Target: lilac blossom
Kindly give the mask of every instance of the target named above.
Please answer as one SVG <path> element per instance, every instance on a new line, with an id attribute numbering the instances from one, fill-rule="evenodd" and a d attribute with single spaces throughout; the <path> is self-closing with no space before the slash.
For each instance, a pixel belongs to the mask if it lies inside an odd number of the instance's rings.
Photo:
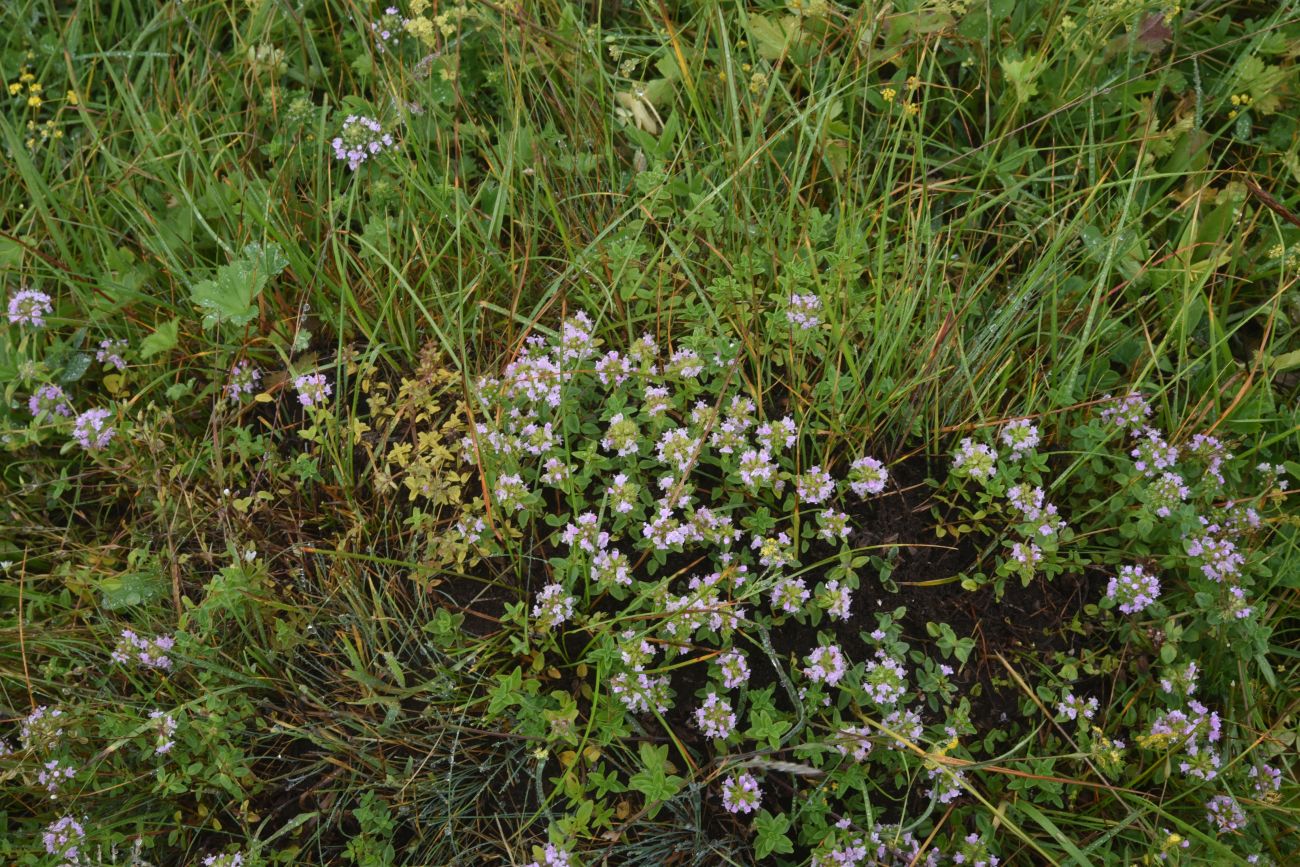
<path id="1" fill-rule="evenodd" d="M 156 728 L 156 737 L 154 751 L 156 755 L 162 755 L 170 752 L 174 745 L 174 737 L 178 724 L 174 717 L 160 710 L 153 710 L 148 715 L 150 720 L 154 721 Z"/>
<path id="2" fill-rule="evenodd" d="M 332 392 L 332 388 L 325 375 L 320 373 L 299 375 L 294 381 L 294 386 L 298 393 L 298 398 L 301 405 L 308 408 L 323 405 L 328 399 Z"/>
<path id="3" fill-rule="evenodd" d="M 816 328 L 821 321 L 818 315 L 822 306 L 822 300 L 815 294 L 796 294 L 790 295 L 786 318 L 791 325 L 801 330 L 810 330 Z"/>
<path id="4" fill-rule="evenodd" d="M 19 741 L 25 749 L 40 751 L 52 749 L 58 745 L 63 734 L 64 712 L 60 709 L 42 705 L 35 708 L 21 723 L 19 731 Z"/>
<path id="5" fill-rule="evenodd" d="M 676 379 L 695 379 L 703 372 L 704 366 L 698 355 L 694 350 L 683 347 L 673 352 L 665 366 L 664 375 Z"/>
<path id="6" fill-rule="evenodd" d="M 493 494 L 499 506 L 506 512 L 517 511 L 526 508 L 526 502 L 529 492 L 521 477 L 517 474 L 507 474 L 499 476 L 493 490 Z"/>
<path id="7" fill-rule="evenodd" d="M 571 855 L 567 850 L 553 843 L 548 842 L 544 848 L 541 860 L 528 863 L 525 867 L 571 867 Z"/>
<path id="8" fill-rule="evenodd" d="M 723 685 L 728 688 L 735 688 L 743 686 L 750 678 L 750 670 L 746 658 L 739 650 L 731 649 L 721 654 L 716 660 Z"/>
<path id="9" fill-rule="evenodd" d="M 761 801 L 761 792 L 758 782 L 755 777 L 745 771 L 725 779 L 722 785 L 722 803 L 725 809 L 732 813 L 749 813 L 757 810 Z"/>
<path id="10" fill-rule="evenodd" d="M 1019 460 L 1023 454 L 1036 448 L 1040 441 L 1040 434 L 1038 428 L 1027 419 L 1020 419 L 1009 422 L 1002 430 L 1000 434 L 1000 440 L 1009 451 L 1011 460 Z"/>
<path id="11" fill-rule="evenodd" d="M 110 410 L 103 408 L 92 408 L 78 415 L 74 422 L 72 438 L 82 449 L 92 452 L 99 451 L 107 447 L 117 432 L 108 422 L 112 414 Z"/>
<path id="12" fill-rule="evenodd" d="M 21 287 L 10 298 L 8 304 L 8 319 L 11 324 L 24 325 L 38 328 L 46 326 L 45 317 L 53 312 L 52 298 L 42 291 Z"/>
<path id="13" fill-rule="evenodd" d="M 630 673 L 620 672 L 612 676 L 609 681 L 609 689 L 624 705 L 631 713 L 649 713 L 652 708 L 659 713 L 666 713 L 669 708 L 669 678 L 665 676 L 651 676 L 642 671 L 634 671 Z"/>
<path id="14" fill-rule="evenodd" d="M 173 649 L 175 642 L 171 635 L 158 635 L 151 639 L 145 639 L 130 629 L 124 629 L 111 656 L 112 660 L 120 664 L 134 662 L 145 667 L 168 670 L 172 668 L 172 660 L 167 654 Z"/>
<path id="15" fill-rule="evenodd" d="M 1190 490 L 1179 474 L 1166 471 L 1151 482 L 1148 491 L 1149 500 L 1157 517 L 1167 518 L 1172 514 L 1172 510 L 1185 501 L 1190 494 Z"/>
<path id="16" fill-rule="evenodd" d="M 866 760 L 874 745 L 871 738 L 872 730 L 867 726 L 847 726 L 839 729 L 834 735 L 833 743 L 839 755 L 851 757 L 854 761 L 861 762 Z"/>
<path id="17" fill-rule="evenodd" d="M 976 479 L 985 483 L 996 475 L 997 452 L 984 443 L 976 443 L 970 438 L 963 438 L 953 459 L 953 471 L 955 475 Z"/>
<path id="18" fill-rule="evenodd" d="M 793 447 L 797 439 L 797 428 L 792 418 L 787 416 L 773 422 L 765 422 L 756 427 L 755 436 L 761 448 L 770 454 L 778 454 Z"/>
<path id="19" fill-rule="evenodd" d="M 630 561 L 617 549 L 599 551 L 592 560 L 592 580 L 598 587 L 606 587 L 610 585 L 631 586 L 632 582 Z"/>
<path id="20" fill-rule="evenodd" d="M 811 595 L 803 580 L 799 578 L 782 578 L 773 588 L 771 594 L 771 604 L 774 611 L 792 614 L 799 612 Z"/>
<path id="21" fill-rule="evenodd" d="M 539 478 L 542 483 L 555 487 L 561 486 L 572 477 L 573 467 L 557 457 L 549 457 L 543 465 L 543 471 Z"/>
<path id="22" fill-rule="evenodd" d="M 883 463 L 875 458 L 868 456 L 863 456 L 853 461 L 847 477 L 850 489 L 858 496 L 865 499 L 869 495 L 878 495 L 884 491 L 888 478 L 888 473 Z"/>
<path id="23" fill-rule="evenodd" d="M 37 389 L 29 398 L 28 407 L 32 417 L 38 417 L 43 413 L 52 417 L 56 415 L 66 417 L 71 417 L 73 413 L 71 404 L 62 388 L 54 384 L 47 384 Z"/>
<path id="24" fill-rule="evenodd" d="M 750 449 L 741 455 L 739 469 L 739 475 L 742 481 L 748 488 L 757 489 L 764 483 L 771 483 L 776 477 L 777 467 L 766 449 L 754 450 Z"/>
<path id="25" fill-rule="evenodd" d="M 907 672 L 902 663 L 882 650 L 877 650 L 876 658 L 867 662 L 863 677 L 863 688 L 870 699 L 878 705 L 887 707 L 897 704 L 907 692 Z"/>
<path id="26" fill-rule="evenodd" d="M 46 853 L 60 858 L 67 864 L 74 864 L 79 862 L 80 849 L 85 837 L 84 827 L 72 816 L 65 816 L 48 825 L 43 835 L 42 840 Z"/>
<path id="27" fill-rule="evenodd" d="M 1037 524 L 1036 531 L 1040 536 L 1049 537 L 1065 527 L 1064 520 L 1059 519 L 1057 507 L 1053 504 L 1045 502 L 1045 491 L 1039 486 L 1030 491 L 1020 484 L 1008 489 L 1007 496 L 1012 506 L 1021 513 L 1022 522 L 1033 524 Z"/>
<path id="28" fill-rule="evenodd" d="M 928 792 L 929 797 L 945 805 L 956 799 L 962 794 L 965 781 L 965 774 L 959 770 L 955 771 L 943 766 L 933 766 L 928 771 L 928 775 L 932 782 L 931 787 Z"/>
<path id="29" fill-rule="evenodd" d="M 671 406 L 668 387 L 661 387 L 647 386 L 644 391 L 644 397 L 642 411 L 645 415 L 652 418 L 669 410 Z"/>
<path id="30" fill-rule="evenodd" d="M 1000 859 L 989 851 L 989 844 L 982 839 L 978 833 L 971 832 L 958 845 L 957 851 L 952 854 L 952 863 L 961 867 L 997 867 Z"/>
<path id="31" fill-rule="evenodd" d="M 1091 721 L 1099 708 L 1099 700 L 1095 697 L 1090 697 L 1085 700 L 1076 696 L 1071 692 L 1066 694 L 1057 706 L 1057 715 L 1072 721 L 1081 718 L 1086 721 Z"/>
<path id="32" fill-rule="evenodd" d="M 399 47 L 403 33 L 409 19 L 401 16 L 397 7 L 390 6 L 386 8 L 380 18 L 370 24 L 371 31 L 376 41 L 376 49 L 379 54 L 385 53 L 387 49 Z"/>
<path id="33" fill-rule="evenodd" d="M 1146 426 L 1146 419 L 1150 416 L 1152 411 L 1150 406 L 1140 393 L 1131 393 L 1120 399 L 1113 399 L 1109 393 L 1102 399 L 1111 402 L 1101 412 L 1102 421 L 1127 430 L 1136 437 Z"/>
<path id="34" fill-rule="evenodd" d="M 252 395 L 257 388 L 262 378 L 262 372 L 247 359 L 242 359 L 231 368 L 225 390 L 227 398 L 233 403 L 238 403 L 243 395 Z"/>
<path id="35" fill-rule="evenodd" d="M 632 511 L 635 506 L 640 488 L 636 483 L 630 482 L 626 473 L 618 473 L 614 477 L 610 486 L 606 488 L 606 494 L 609 498 L 610 506 L 615 513 L 626 514 Z"/>
<path id="36" fill-rule="evenodd" d="M 1136 469 L 1151 478 L 1163 471 L 1169 470 L 1177 463 L 1178 449 L 1166 442 L 1160 432 L 1148 427 L 1135 447 L 1130 452 Z"/>
<path id="37" fill-rule="evenodd" d="M 688 430 L 684 428 L 675 428 L 667 431 L 662 435 L 656 447 L 656 453 L 658 460 L 679 472 L 687 473 L 695 461 L 700 443 L 692 438 Z"/>
<path id="38" fill-rule="evenodd" d="M 1043 553 L 1041 548 L 1033 542 L 1024 543 L 1016 542 L 1011 545 L 1010 557 L 1018 564 L 1017 570 L 1023 573 L 1033 574 L 1043 559 Z"/>
<path id="39" fill-rule="evenodd" d="M 585 512 L 578 516 L 576 522 L 570 522 L 561 534 L 561 541 L 570 546 L 571 554 L 575 547 L 580 550 L 592 554 L 607 547 L 610 539 L 610 534 L 600 529 L 598 516 L 593 512 Z"/>
<path id="40" fill-rule="evenodd" d="M 881 722 L 881 726 L 898 737 L 915 743 L 922 734 L 922 722 L 918 712 L 910 708 L 898 708 L 885 715 Z M 905 746 L 896 739 L 888 743 L 889 749 L 900 750 Z"/>
<path id="41" fill-rule="evenodd" d="M 826 583 L 824 590 L 818 597 L 818 603 L 827 613 L 831 618 L 843 621 L 849 619 L 852 600 L 852 590 L 846 586 L 842 586 L 840 580 L 831 580 Z"/>
<path id="42" fill-rule="evenodd" d="M 1238 832 L 1247 825 L 1247 819 L 1238 801 L 1233 796 L 1221 794 L 1211 798 L 1206 802 L 1207 820 L 1212 830 L 1221 835 Z"/>
<path id="43" fill-rule="evenodd" d="M 1252 789 L 1257 800 L 1271 800 L 1280 792 L 1282 783 L 1282 770 L 1267 764 L 1252 766 L 1248 775 L 1251 781 Z"/>
<path id="44" fill-rule="evenodd" d="M 801 501 L 811 504 L 818 504 L 824 502 L 834 493 L 835 485 L 831 475 L 819 466 L 813 466 L 803 473 L 797 476 L 795 480 L 795 490 Z"/>
<path id="45" fill-rule="evenodd" d="M 579 310 L 572 316 L 565 319 L 562 323 L 559 349 L 561 358 L 566 361 L 582 361 L 595 354 L 597 341 L 593 337 L 594 325 L 588 314 Z"/>
<path id="46" fill-rule="evenodd" d="M 1120 567 L 1116 576 L 1112 576 L 1107 586 L 1106 595 L 1108 599 L 1116 602 L 1120 611 L 1125 614 L 1137 614 L 1154 604 L 1160 593 L 1160 585 L 1158 577 L 1148 574 L 1142 566 L 1125 565 Z"/>
<path id="47" fill-rule="evenodd" d="M 1238 550 L 1234 541 L 1221 534 L 1222 528 L 1216 524 L 1205 524 L 1203 535 L 1191 538 L 1185 542 L 1188 555 L 1199 560 L 1202 573 L 1212 581 L 1222 582 L 1238 575 L 1246 560 Z"/>
<path id="48" fill-rule="evenodd" d="M 737 719 L 728 701 L 711 690 L 706 696 L 701 707 L 697 708 L 695 712 L 696 723 L 707 737 L 721 740 L 725 740 L 734 732 Z"/>
<path id="49" fill-rule="evenodd" d="M 127 364 L 122 354 L 126 351 L 129 345 L 125 339 L 106 339 L 100 342 L 96 355 L 96 362 L 114 367 L 120 371 L 125 370 Z"/>
<path id="50" fill-rule="evenodd" d="M 209 855 L 205 857 L 202 863 L 204 867 L 243 867 L 244 863 L 243 857 L 241 853 L 236 852 L 234 853 L 221 853 Z"/>
<path id="51" fill-rule="evenodd" d="M 606 387 L 622 385 L 629 377 L 633 368 L 631 359 L 623 357 L 618 351 L 610 351 L 595 362 L 595 370 L 597 378 Z"/>
<path id="52" fill-rule="evenodd" d="M 1221 469 L 1225 463 L 1233 458 L 1232 454 L 1228 452 L 1223 442 L 1215 436 L 1197 433 L 1192 438 L 1187 447 L 1187 451 L 1205 464 L 1207 474 L 1214 479 L 1221 486 L 1226 483 Z"/>
<path id="53" fill-rule="evenodd" d="M 1171 669 L 1159 682 L 1161 690 L 1170 695 L 1193 695 L 1197 685 L 1198 667 L 1195 661 L 1190 661 L 1183 666 Z"/>
<path id="54" fill-rule="evenodd" d="M 61 786 L 75 776 L 76 771 L 74 767 L 64 764 L 59 760 L 53 759 L 46 762 L 37 775 L 37 782 L 46 789 L 52 799 L 57 798 Z"/>
<path id="55" fill-rule="evenodd" d="M 572 617 L 574 613 L 575 598 L 566 593 L 562 585 L 553 583 L 543 588 L 538 594 L 532 615 L 537 622 L 538 628 L 544 631 L 558 626 Z"/>
<path id="56" fill-rule="evenodd" d="M 848 668 L 846 660 L 841 650 L 837 645 L 832 644 L 818 647 L 809 654 L 806 658 L 808 665 L 803 671 L 804 675 L 815 683 L 825 683 L 832 686 L 837 685 L 847 672 Z"/>
<path id="57" fill-rule="evenodd" d="M 393 136 L 389 133 L 385 132 L 380 122 L 367 116 L 350 115 L 345 118 L 339 135 L 334 138 L 331 143 L 336 160 L 347 161 L 349 169 L 355 172 L 370 158 L 396 146 Z"/>

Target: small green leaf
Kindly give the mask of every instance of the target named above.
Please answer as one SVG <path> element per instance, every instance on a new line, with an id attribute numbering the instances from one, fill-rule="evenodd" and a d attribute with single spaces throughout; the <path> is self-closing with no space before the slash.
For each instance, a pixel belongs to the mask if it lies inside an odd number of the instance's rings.
<path id="1" fill-rule="evenodd" d="M 178 332 L 179 318 L 174 318 L 168 322 L 161 325 L 151 334 L 141 340 L 139 353 L 141 358 L 149 358 L 154 355 L 168 351 L 175 347 L 178 341 Z"/>
<path id="2" fill-rule="evenodd" d="M 793 844 L 787 833 L 791 822 L 783 812 L 774 816 L 766 810 L 762 810 L 754 822 L 756 837 L 754 843 L 755 855 L 761 859 L 773 853 L 787 854 L 793 852 Z"/>

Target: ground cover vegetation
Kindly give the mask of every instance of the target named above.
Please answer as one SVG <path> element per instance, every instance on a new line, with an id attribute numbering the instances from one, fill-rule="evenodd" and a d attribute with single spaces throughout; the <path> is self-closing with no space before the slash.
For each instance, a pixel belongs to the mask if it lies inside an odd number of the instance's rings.
<path id="1" fill-rule="evenodd" d="M 19 1 L 3 8 L 0 384 L 0 859 L 18 865 L 526 864 L 1075 865 L 1294 863 L 1300 561 L 1291 484 L 1300 472 L 1300 12 L 1295 3 L 951 0 L 636 3 L 211 0 L 160 3 Z"/>

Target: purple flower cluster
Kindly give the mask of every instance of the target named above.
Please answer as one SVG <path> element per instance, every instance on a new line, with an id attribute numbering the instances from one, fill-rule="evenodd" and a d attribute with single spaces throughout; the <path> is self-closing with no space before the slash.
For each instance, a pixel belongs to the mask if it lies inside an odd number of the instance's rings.
<path id="1" fill-rule="evenodd" d="M 325 375 L 321 373 L 314 374 L 302 374 L 295 378 L 294 385 L 301 405 L 308 408 L 324 405 L 332 393 L 332 388 Z"/>
<path id="2" fill-rule="evenodd" d="M 867 726 L 847 726 L 840 729 L 836 734 L 833 741 L 836 751 L 843 756 L 850 756 L 854 761 L 861 762 L 866 760 L 874 745 L 871 739 L 872 730 Z"/>
<path id="3" fill-rule="evenodd" d="M 151 639 L 143 638 L 130 629 L 124 629 L 111 657 L 114 662 L 121 663 L 135 662 L 145 667 L 169 670 L 172 666 L 172 661 L 168 655 L 176 643 L 171 635 L 158 635 Z"/>
<path id="4" fill-rule="evenodd" d="M 543 588 L 538 594 L 532 613 L 539 629 L 544 630 L 552 629 L 570 619 L 574 613 L 575 599 L 564 590 L 563 586 L 557 583 L 552 583 Z"/>
<path id="5" fill-rule="evenodd" d="M 376 48 L 379 53 L 383 53 L 389 48 L 395 48 L 400 45 L 401 39 L 408 19 L 402 16 L 397 8 L 391 6 L 386 8 L 378 20 L 371 22 L 370 29 L 376 41 Z"/>
<path id="6" fill-rule="evenodd" d="M 85 838 L 84 826 L 71 816 L 64 816 L 49 825 L 43 835 L 42 840 L 46 853 L 62 859 L 66 865 L 79 863 L 80 848 Z"/>
<path id="7" fill-rule="evenodd" d="M 846 660 L 839 646 L 831 644 L 819 647 L 812 651 L 806 658 L 808 664 L 803 673 L 811 680 L 816 683 L 825 683 L 832 686 L 837 685 L 847 672 L 848 668 Z"/>
<path id="8" fill-rule="evenodd" d="M 1238 575 L 1245 563 L 1245 557 L 1238 551 L 1235 541 L 1228 537 L 1219 524 L 1205 523 L 1203 535 L 1190 538 L 1186 543 L 1187 554 L 1200 561 L 1201 572 L 1209 579 L 1216 582 L 1230 581 Z"/>
<path id="9" fill-rule="evenodd" d="M 741 455 L 739 465 L 739 475 L 743 483 L 752 490 L 756 490 L 764 484 L 770 484 L 776 479 L 778 470 L 777 465 L 772 461 L 771 456 L 767 449 L 751 449 L 746 451 Z"/>
<path id="10" fill-rule="evenodd" d="M 846 586 L 842 586 L 839 580 L 831 580 L 826 583 L 824 590 L 818 598 L 818 603 L 827 613 L 832 618 L 843 621 L 849 619 L 852 602 L 852 590 Z"/>
<path id="11" fill-rule="evenodd" d="M 830 474 L 818 466 L 813 466 L 803 473 L 797 476 L 795 480 L 795 490 L 801 501 L 811 504 L 819 504 L 824 502 L 835 492 L 835 484 Z"/>
<path id="12" fill-rule="evenodd" d="M 19 740 L 25 749 L 37 751 L 46 751 L 57 746 L 63 734 L 64 715 L 62 710 L 57 708 L 52 709 L 43 705 L 37 707 L 23 720 L 19 730 Z"/>
<path id="13" fill-rule="evenodd" d="M 1219 835 L 1235 833 L 1245 828 L 1247 821 L 1246 817 L 1238 801 L 1233 796 L 1220 794 L 1212 797 L 1206 802 L 1207 821 L 1213 831 Z"/>
<path id="14" fill-rule="evenodd" d="M 574 553 L 574 548 L 594 555 L 597 551 L 606 549 L 610 540 L 610 534 L 602 530 L 599 525 L 599 517 L 593 512 L 585 512 L 578 516 L 576 522 L 570 522 L 561 533 L 561 541 L 570 547 L 570 554 Z"/>
<path id="15" fill-rule="evenodd" d="M 755 429 L 755 436 L 761 448 L 770 454 L 779 454 L 793 447 L 797 439 L 797 428 L 792 418 L 787 416 L 775 421 L 762 423 Z"/>
<path id="16" fill-rule="evenodd" d="M 1028 491 L 1023 485 L 1016 485 L 1008 490 L 1007 497 L 1012 506 L 1021 513 L 1022 522 L 1038 525 L 1035 532 L 1044 537 L 1051 536 L 1065 527 L 1065 521 L 1058 518 L 1058 511 L 1056 505 L 1045 502 L 1045 492 L 1040 486 Z"/>
<path id="17" fill-rule="evenodd" d="M 963 438 L 953 459 L 953 471 L 955 475 L 977 479 L 985 483 L 996 475 L 997 452 L 984 443 L 976 443 L 970 438 Z"/>
<path id="18" fill-rule="evenodd" d="M 1076 697 L 1072 692 L 1066 694 L 1057 706 L 1058 717 L 1063 717 L 1071 721 L 1081 718 L 1088 721 L 1092 720 L 1099 707 L 1099 700 L 1095 697 L 1090 697 L 1086 700 Z"/>
<path id="19" fill-rule="evenodd" d="M 982 839 L 978 833 L 969 833 L 958 846 L 957 851 L 952 854 L 952 863 L 961 867 L 997 867 L 1000 859 L 989 851 L 989 844 Z"/>
<path id="20" fill-rule="evenodd" d="M 863 686 L 868 697 L 878 705 L 888 707 L 897 704 L 907 692 L 907 673 L 903 663 L 887 654 L 883 649 L 876 652 L 876 658 L 867 662 L 863 678 Z"/>
<path id="21" fill-rule="evenodd" d="M 1215 436 L 1198 433 L 1193 436 L 1187 447 L 1187 451 L 1205 464 L 1207 474 L 1214 479 L 1220 486 L 1226 483 L 1222 471 L 1222 466 L 1234 456 L 1228 451 L 1223 442 Z"/>
<path id="22" fill-rule="evenodd" d="M 749 813 L 758 809 L 761 801 L 761 792 L 757 779 L 749 773 L 742 772 L 726 779 L 722 785 L 722 803 L 725 809 L 732 813 Z"/>
<path id="23" fill-rule="evenodd" d="M 729 737 L 735 730 L 737 719 L 730 704 L 726 699 L 711 691 L 706 696 L 701 707 L 697 708 L 695 712 L 696 723 L 707 737 L 721 740 Z"/>
<path id="24" fill-rule="evenodd" d="M 601 448 L 615 452 L 621 457 L 638 454 L 640 439 L 640 432 L 635 421 L 620 412 L 610 418 L 605 436 L 600 441 Z"/>
<path id="25" fill-rule="evenodd" d="M 73 778 L 76 772 L 75 768 L 69 765 L 65 765 L 59 760 L 53 759 L 46 762 L 37 775 L 37 782 L 46 789 L 52 799 L 58 797 L 59 790 L 62 784 Z"/>
<path id="26" fill-rule="evenodd" d="M 1160 432 L 1148 427 L 1135 447 L 1130 452 L 1136 469 L 1148 477 L 1152 477 L 1163 471 L 1171 470 L 1176 464 L 1178 457 L 1178 449 L 1166 442 Z"/>
<path id="27" fill-rule="evenodd" d="M 1149 501 L 1156 515 L 1162 518 L 1167 518 L 1172 514 L 1172 510 L 1185 501 L 1190 494 L 1190 490 L 1181 476 L 1176 473 L 1166 471 L 1151 482 L 1148 491 Z"/>
<path id="28" fill-rule="evenodd" d="M 243 867 L 244 861 L 242 854 L 238 852 L 233 853 L 217 854 L 212 854 L 205 857 L 202 863 L 203 867 Z"/>
<path id="29" fill-rule="evenodd" d="M 870 456 L 862 456 L 851 463 L 847 478 L 850 489 L 858 496 L 865 499 L 869 495 L 878 495 L 884 491 L 888 478 L 888 472 L 882 462 Z"/>
<path id="30" fill-rule="evenodd" d="M 149 719 L 155 722 L 156 727 L 155 754 L 160 755 L 168 753 L 174 746 L 173 738 L 178 726 L 177 722 L 173 716 L 160 710 L 154 710 L 149 713 Z"/>
<path id="31" fill-rule="evenodd" d="M 810 330 L 816 328 L 820 323 L 819 313 L 822 307 L 822 301 L 818 296 L 811 294 L 796 294 L 790 296 L 786 317 L 790 324 L 801 330 Z"/>
<path id="32" fill-rule="evenodd" d="M 1010 421 L 1002 430 L 999 438 L 1009 451 L 1011 460 L 1018 460 L 1027 452 L 1036 448 L 1040 441 L 1040 430 L 1027 419 Z"/>
<path id="33" fill-rule="evenodd" d="M 129 345 L 125 339 L 104 339 L 100 344 L 96 354 L 96 362 L 116 368 L 120 371 L 125 369 L 127 365 L 123 355 Z"/>
<path id="34" fill-rule="evenodd" d="M 72 438 L 82 449 L 92 452 L 99 451 L 107 447 L 117 432 L 108 422 L 112 414 L 110 410 L 103 408 L 92 408 L 78 415 L 74 422 Z"/>
<path id="35" fill-rule="evenodd" d="M 355 171 L 368 159 L 396 146 L 393 136 L 385 131 L 379 121 L 366 116 L 350 115 L 344 121 L 340 134 L 331 141 L 336 159 L 347 161 L 350 170 Z"/>
<path id="36" fill-rule="evenodd" d="M 928 792 L 929 797 L 946 806 L 963 793 L 963 785 L 966 781 L 964 773 L 959 770 L 955 771 L 941 765 L 937 765 L 928 769 L 928 775 L 932 782 L 931 787 Z"/>
<path id="37" fill-rule="evenodd" d="M 738 650 L 732 649 L 724 652 L 716 660 L 723 686 L 727 688 L 736 688 L 744 686 L 749 681 L 750 671 L 746 657 Z"/>
<path id="38" fill-rule="evenodd" d="M 1132 393 L 1120 399 L 1114 399 L 1108 394 L 1102 399 L 1110 402 L 1101 413 L 1102 421 L 1127 430 L 1134 435 L 1139 434 L 1146 426 L 1146 420 L 1152 413 L 1151 407 L 1140 393 Z"/>
<path id="39" fill-rule="evenodd" d="M 233 403 L 238 403 L 243 395 L 252 395 L 257 388 L 262 378 L 262 372 L 247 359 L 242 359 L 231 368 L 225 390 L 227 398 Z"/>
<path id="40" fill-rule="evenodd" d="M 51 417 L 56 415 L 66 417 L 71 417 L 73 413 L 71 404 L 64 391 L 59 385 L 47 384 L 37 389 L 29 398 L 28 407 L 32 417 L 39 417 L 43 412 Z"/>
<path id="41" fill-rule="evenodd" d="M 46 324 L 45 317 L 53 312 L 52 300 L 50 296 L 38 290 L 22 287 L 10 297 L 7 310 L 9 323 L 40 328 Z"/>
<path id="42" fill-rule="evenodd" d="M 556 844 L 548 842 L 544 848 L 541 859 L 529 863 L 524 867 L 571 867 L 571 856 L 569 852 Z"/>
<path id="43" fill-rule="evenodd" d="M 812 593 L 807 588 L 803 579 L 786 577 L 778 581 L 771 591 L 771 605 L 774 611 L 780 613 L 793 614 L 799 612 Z"/>
<path id="44" fill-rule="evenodd" d="M 591 574 L 593 583 L 600 588 L 615 585 L 627 587 L 632 585 L 631 565 L 627 558 L 617 549 L 600 550 L 593 558 Z"/>
<path id="45" fill-rule="evenodd" d="M 1107 598 L 1116 602 L 1119 610 L 1125 614 L 1137 614 L 1154 604 L 1160 593 L 1160 583 L 1156 576 L 1148 574 L 1142 566 L 1125 565 L 1120 567 L 1116 576 L 1112 576 L 1108 584 L 1106 592 Z"/>

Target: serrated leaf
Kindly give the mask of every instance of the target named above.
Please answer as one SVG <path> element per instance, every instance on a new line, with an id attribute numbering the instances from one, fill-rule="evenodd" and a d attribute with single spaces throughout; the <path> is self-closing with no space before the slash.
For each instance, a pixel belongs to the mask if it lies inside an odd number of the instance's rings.
<path id="1" fill-rule="evenodd" d="M 168 322 L 161 325 L 151 334 L 141 340 L 139 350 L 141 358 L 149 358 L 157 354 L 168 351 L 175 347 L 178 341 L 178 332 L 179 318 L 174 318 Z"/>
<path id="2" fill-rule="evenodd" d="M 243 255 L 228 265 L 220 267 L 213 278 L 199 282 L 191 288 L 191 301 L 204 312 L 203 327 L 208 329 L 220 324 L 241 325 L 247 324 L 257 315 L 256 300 L 271 278 L 279 274 L 288 263 L 278 245 L 250 244 L 244 248 Z"/>

